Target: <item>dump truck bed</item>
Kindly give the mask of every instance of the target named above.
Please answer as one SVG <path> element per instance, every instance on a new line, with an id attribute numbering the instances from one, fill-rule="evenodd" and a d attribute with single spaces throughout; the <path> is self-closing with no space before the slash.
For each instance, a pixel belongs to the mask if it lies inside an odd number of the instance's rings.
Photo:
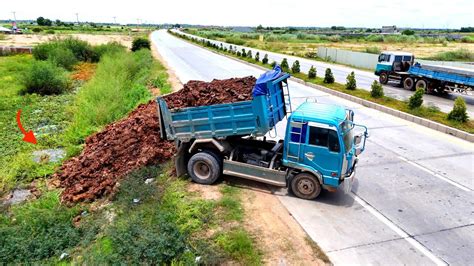
<path id="1" fill-rule="evenodd" d="M 225 138 L 231 136 L 244 136 L 248 135 L 257 136 L 263 136 L 286 116 L 286 110 L 289 100 L 285 102 L 284 88 L 287 82 L 288 74 L 282 74 L 277 77 L 265 83 L 266 91 L 266 95 L 257 95 L 253 94 L 252 100 L 221 104 L 217 104 L 206 106 L 190 107 L 170 110 L 167 106 L 165 99 L 161 97 L 157 97 L 158 111 L 161 129 L 160 131 L 162 139 L 175 140 L 186 142 L 192 139 L 215 138 Z"/>

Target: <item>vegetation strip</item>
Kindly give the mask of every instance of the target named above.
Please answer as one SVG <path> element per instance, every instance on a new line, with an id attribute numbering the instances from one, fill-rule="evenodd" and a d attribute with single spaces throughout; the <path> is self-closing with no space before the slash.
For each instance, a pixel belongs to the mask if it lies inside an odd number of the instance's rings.
<path id="1" fill-rule="evenodd" d="M 383 107 L 388 107 L 387 110 L 377 109 L 390 114 L 396 114 L 389 109 L 395 109 L 403 113 L 396 116 L 425 126 L 429 123 L 425 123 L 416 120 L 412 117 L 418 117 L 430 120 L 432 124 L 427 126 L 433 129 L 459 137 L 474 142 L 474 121 L 470 120 L 463 122 L 448 119 L 448 114 L 442 112 L 435 107 L 429 107 L 421 106 L 411 109 L 408 102 L 402 101 L 385 96 L 379 97 L 373 97 L 370 91 L 359 89 L 347 89 L 345 84 L 336 83 L 333 79 L 328 81 L 326 77 L 322 78 L 318 77 L 313 78 L 309 78 L 307 74 L 299 73 L 292 73 L 295 81 L 311 86 L 323 87 L 331 91 L 325 90 L 327 92 L 333 94 L 332 90 L 338 92 L 338 95 L 344 94 L 355 97 L 374 104 L 363 104 L 374 109 L 377 104 Z M 209 42 L 199 40 L 178 34 L 170 31 L 173 35 L 201 46 L 236 59 L 267 69 L 271 69 L 276 62 L 269 63 L 264 64 L 265 55 L 262 61 L 258 61 L 253 57 L 248 57 L 247 51 L 236 51 L 231 52 Z M 456 132 L 455 128 L 466 133 Z M 289 66 L 285 66 L 287 71 L 289 71 Z M 284 65 L 285 58 L 281 65 Z M 245 57 L 243 56 L 243 52 L 245 52 Z"/>

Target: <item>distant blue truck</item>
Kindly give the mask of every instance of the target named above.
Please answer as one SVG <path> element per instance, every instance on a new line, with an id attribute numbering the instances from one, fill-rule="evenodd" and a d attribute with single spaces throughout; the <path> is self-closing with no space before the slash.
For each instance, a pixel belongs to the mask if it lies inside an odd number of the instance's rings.
<path id="1" fill-rule="evenodd" d="M 404 52 L 384 52 L 379 55 L 375 73 L 379 78 L 380 83 L 386 84 L 390 81 L 395 81 L 408 90 L 414 90 L 420 88 L 424 89 L 426 93 L 435 94 L 444 94 L 449 92 L 472 93 L 474 86 L 474 70 L 463 69 L 445 66 L 423 65 L 415 62 L 413 54 Z"/>
<path id="2" fill-rule="evenodd" d="M 202 184 L 212 184 L 223 174 L 257 181 L 281 187 L 288 187 L 298 197 L 306 199 L 315 199 L 323 189 L 334 191 L 342 184 L 348 192 L 355 177 L 358 156 L 365 148 L 365 141 L 368 135 L 366 127 L 354 124 L 354 112 L 339 106 L 305 102 L 292 113 L 288 85 L 289 74 L 283 73 L 278 66 L 273 70 L 265 73 L 258 79 L 254 88 L 252 100 L 223 104 L 219 104 L 170 110 L 163 98 L 157 97 L 158 111 L 160 119 L 161 135 L 163 139 L 174 140 L 178 151 L 175 157 L 177 175 L 188 173 L 194 182 Z M 266 139 L 267 133 L 276 131 L 275 126 L 290 114 L 288 118 L 285 138 L 278 141 Z M 355 135 L 355 128 L 359 128 L 359 134 Z"/>

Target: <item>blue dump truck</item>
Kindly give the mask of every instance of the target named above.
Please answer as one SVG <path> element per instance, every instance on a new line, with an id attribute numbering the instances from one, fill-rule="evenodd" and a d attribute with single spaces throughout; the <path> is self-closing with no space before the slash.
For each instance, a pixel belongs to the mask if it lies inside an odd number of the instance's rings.
<path id="1" fill-rule="evenodd" d="M 391 80 L 395 81 L 408 90 L 412 90 L 420 88 L 424 89 L 426 93 L 435 94 L 442 94 L 450 92 L 468 93 L 472 93 L 474 86 L 474 71 L 472 70 L 444 66 L 426 65 L 415 63 L 413 54 L 404 52 L 384 52 L 379 55 L 375 73 L 379 78 L 380 84 L 386 84 Z"/>
<path id="2" fill-rule="evenodd" d="M 345 185 L 345 190 L 349 191 L 355 176 L 358 155 L 364 150 L 367 133 L 367 127 L 353 124 L 354 112 L 338 106 L 306 102 L 292 112 L 288 87 L 289 74 L 285 73 L 277 66 L 274 70 L 264 73 L 257 81 L 252 93 L 252 100 L 223 104 L 219 104 L 170 110 L 162 97 L 157 98 L 161 138 L 175 141 L 177 152 L 175 159 L 177 175 L 189 174 L 193 181 L 202 184 L 212 184 L 223 174 L 257 181 L 281 187 L 287 187 L 298 197 L 305 199 L 315 199 L 323 189 L 334 191 L 341 185 Z M 265 138 L 268 132 L 276 131 L 275 126 L 286 117 L 288 121 L 284 139 L 278 141 Z M 360 134 L 353 134 L 358 126 Z"/>

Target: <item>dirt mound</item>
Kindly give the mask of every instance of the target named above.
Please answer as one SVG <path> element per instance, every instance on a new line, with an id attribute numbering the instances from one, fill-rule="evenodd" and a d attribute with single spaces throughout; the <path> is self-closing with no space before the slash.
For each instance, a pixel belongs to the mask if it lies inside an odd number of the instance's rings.
<path id="1" fill-rule="evenodd" d="M 61 196 L 63 202 L 92 201 L 103 196 L 112 194 L 115 190 L 116 185 L 120 178 L 132 171 L 143 166 L 163 162 L 170 159 L 175 153 L 174 143 L 159 139 L 159 125 L 156 102 L 151 100 L 149 103 L 141 105 L 126 118 L 109 125 L 102 131 L 87 138 L 85 148 L 80 155 L 65 162 L 55 176 L 60 180 L 60 186 L 65 188 Z M 214 80 L 208 83 L 200 81 L 190 81 L 179 91 L 164 97 L 170 108 L 176 108 L 234 102 L 251 99 L 251 92 L 255 82 L 255 78 L 251 77 L 223 80 Z"/>
<path id="2" fill-rule="evenodd" d="M 80 155 L 65 162 L 57 175 L 61 181 L 60 186 L 65 188 L 61 196 L 62 200 L 67 202 L 90 201 L 113 192 L 118 178 L 123 176 L 133 170 L 145 165 L 162 162 L 171 158 L 175 151 L 173 142 L 164 141 L 159 138 L 159 129 L 156 102 L 151 100 L 148 104 L 141 105 L 126 118 L 108 126 L 102 131 L 87 138 L 85 148 Z"/>
<path id="3" fill-rule="evenodd" d="M 252 97 L 252 89 L 256 81 L 255 77 L 249 76 L 242 78 L 234 78 L 222 80 L 214 80 L 210 82 L 196 81 L 190 81 L 184 85 L 183 89 L 176 92 L 165 97 L 167 104 L 170 109 L 217 104 L 222 103 L 230 103 L 232 102 L 250 100 Z"/>

